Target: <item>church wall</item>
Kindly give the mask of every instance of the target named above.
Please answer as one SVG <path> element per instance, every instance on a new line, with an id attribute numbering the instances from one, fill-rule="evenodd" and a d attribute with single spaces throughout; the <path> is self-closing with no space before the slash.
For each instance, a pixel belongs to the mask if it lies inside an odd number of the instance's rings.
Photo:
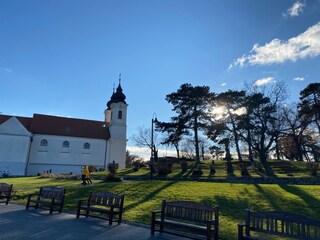
<path id="1" fill-rule="evenodd" d="M 30 159 L 28 167 L 28 175 L 35 175 L 44 171 L 51 171 L 54 173 L 67 173 L 71 172 L 75 174 L 81 174 L 81 166 L 86 165 L 95 166 L 98 168 L 105 168 L 106 144 L 106 140 L 63 136 L 43 135 L 38 134 L 34 135 L 31 148 Z M 47 142 L 47 146 L 41 146 L 41 141 L 45 139 Z M 65 141 L 69 141 L 69 147 L 62 147 Z M 86 143 L 90 145 L 90 149 L 85 149 L 84 146 Z"/>
<path id="2" fill-rule="evenodd" d="M 112 163 L 114 160 L 114 162 L 119 164 L 119 168 L 125 168 L 126 150 L 126 140 L 122 139 L 117 139 L 111 138 L 109 142 L 108 149 L 109 149 L 108 154 L 108 162 Z"/>
<path id="3" fill-rule="evenodd" d="M 29 151 L 30 141 L 30 136 L 9 135 L 5 134 L 0 134 L 0 177 L 4 174 L 11 176 L 24 175 L 25 173 L 25 168 L 28 155 Z"/>

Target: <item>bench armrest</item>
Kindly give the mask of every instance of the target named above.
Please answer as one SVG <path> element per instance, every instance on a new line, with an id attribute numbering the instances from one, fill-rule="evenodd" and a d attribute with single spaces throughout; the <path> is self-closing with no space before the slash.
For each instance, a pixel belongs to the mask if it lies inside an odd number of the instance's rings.
<path id="1" fill-rule="evenodd" d="M 152 214 L 152 219 L 155 219 L 156 215 L 162 212 L 162 210 L 155 210 L 151 212 Z"/>
<path id="2" fill-rule="evenodd" d="M 243 229 L 244 231 L 244 229 L 247 225 L 245 223 L 242 223 L 238 224 L 238 240 L 242 240 L 244 235 Z"/>

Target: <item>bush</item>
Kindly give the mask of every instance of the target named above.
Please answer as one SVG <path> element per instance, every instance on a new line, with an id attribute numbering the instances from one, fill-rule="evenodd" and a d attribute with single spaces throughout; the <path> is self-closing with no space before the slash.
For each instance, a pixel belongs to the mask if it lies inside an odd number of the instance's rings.
<path id="1" fill-rule="evenodd" d="M 97 167 L 95 166 L 88 166 L 89 172 L 96 172 L 97 171 Z"/>
<path id="2" fill-rule="evenodd" d="M 195 176 L 201 176 L 203 173 L 201 166 L 201 164 L 197 164 L 195 168 L 193 170 L 192 175 Z"/>
<path id="3" fill-rule="evenodd" d="M 123 180 L 115 173 L 108 173 L 105 179 L 105 181 L 110 182 L 120 182 Z"/>
<path id="4" fill-rule="evenodd" d="M 109 163 L 107 167 L 109 172 L 112 174 L 116 174 L 117 170 L 119 166 L 118 164 L 113 161 L 112 163 Z"/>
<path id="5" fill-rule="evenodd" d="M 159 159 L 156 165 L 156 169 L 158 173 L 158 175 L 166 175 L 172 172 L 172 164 L 173 166 L 172 162 L 166 159 Z"/>
<path id="6" fill-rule="evenodd" d="M 216 171 L 215 169 L 215 165 L 210 165 L 210 175 L 215 175 Z"/>
<path id="7" fill-rule="evenodd" d="M 311 163 L 307 163 L 307 167 L 310 172 L 312 176 L 317 176 L 317 172 L 319 169 L 319 164 L 314 162 L 309 162 Z"/>
<path id="8" fill-rule="evenodd" d="M 188 170 L 188 164 L 187 160 L 181 160 L 180 163 L 182 173 L 183 172 L 187 172 Z"/>
<path id="9" fill-rule="evenodd" d="M 134 171 L 138 171 L 140 169 L 142 161 L 140 160 L 134 160 L 136 161 L 132 161 L 131 164 Z"/>

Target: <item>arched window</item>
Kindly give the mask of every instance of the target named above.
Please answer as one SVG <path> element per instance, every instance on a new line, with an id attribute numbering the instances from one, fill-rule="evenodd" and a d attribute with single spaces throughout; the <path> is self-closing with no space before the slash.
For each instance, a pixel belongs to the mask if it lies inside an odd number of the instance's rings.
<path id="1" fill-rule="evenodd" d="M 63 148 L 69 148 L 69 142 L 68 141 L 64 141 L 63 144 Z"/>
<path id="2" fill-rule="evenodd" d="M 120 109 L 118 112 L 118 119 L 122 119 L 122 111 Z"/>
<path id="3" fill-rule="evenodd" d="M 46 147 L 48 145 L 48 141 L 46 139 L 42 139 L 40 143 L 40 146 Z"/>
<path id="4" fill-rule="evenodd" d="M 86 149 L 90 149 L 90 144 L 89 143 L 85 143 L 83 148 Z"/>

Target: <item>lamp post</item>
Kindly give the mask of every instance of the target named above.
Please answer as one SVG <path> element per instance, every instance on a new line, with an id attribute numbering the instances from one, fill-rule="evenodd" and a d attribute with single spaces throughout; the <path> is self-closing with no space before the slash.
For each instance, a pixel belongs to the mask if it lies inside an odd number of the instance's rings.
<path id="1" fill-rule="evenodd" d="M 154 133 L 153 135 L 154 131 L 154 123 L 157 122 L 157 116 L 154 112 L 153 114 L 151 128 L 151 149 L 150 166 L 150 180 L 153 180 L 154 166 Z"/>

